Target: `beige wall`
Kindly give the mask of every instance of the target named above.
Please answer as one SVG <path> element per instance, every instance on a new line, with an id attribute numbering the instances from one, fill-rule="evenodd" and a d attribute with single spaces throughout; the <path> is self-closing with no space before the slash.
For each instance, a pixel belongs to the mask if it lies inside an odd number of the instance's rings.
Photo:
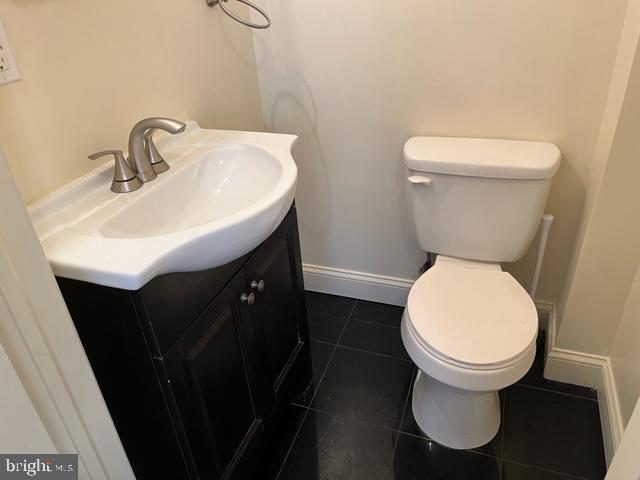
<path id="1" fill-rule="evenodd" d="M 576 244 L 575 267 L 565 289 L 565 295 L 559 309 L 562 316 L 557 336 L 556 347 L 610 357 L 614 375 L 621 415 L 625 425 L 629 420 L 640 394 L 640 189 L 637 182 L 640 177 L 640 139 L 638 127 L 640 123 L 640 50 L 637 50 L 640 21 L 640 2 L 634 0 L 630 5 L 630 17 L 635 19 L 633 34 L 623 39 L 620 48 L 627 52 L 618 58 L 618 62 L 626 63 L 631 54 L 631 69 L 626 82 L 622 76 L 617 87 L 622 90 L 611 94 L 623 97 L 619 117 L 604 118 L 603 122 L 613 122 L 614 132 L 610 150 L 601 165 L 601 181 L 594 188 L 591 212 L 586 222 L 583 241 Z"/>
<path id="2" fill-rule="evenodd" d="M 272 129 L 301 135 L 295 154 L 301 170 L 298 198 L 304 259 L 307 263 L 412 279 L 424 259 L 410 231 L 404 210 L 404 181 L 401 151 L 404 141 L 414 135 L 474 136 L 539 140 L 557 143 L 564 153 L 563 164 L 552 189 L 547 210 L 556 215 L 539 290 L 540 299 L 555 300 L 563 281 L 592 168 L 592 153 L 600 125 L 626 7 L 626 0 L 519 1 L 487 0 L 476 2 L 432 0 L 406 0 L 401 7 L 388 2 L 326 0 L 321 9 L 311 0 L 290 2 L 262 1 L 274 16 L 274 29 L 254 34 L 265 120 Z M 526 286 L 531 276 L 532 254 L 510 268 Z"/>
<path id="3" fill-rule="evenodd" d="M 0 139 L 25 202 L 30 203 L 96 167 L 85 156 L 98 150 L 115 147 L 125 149 L 129 130 L 142 117 L 160 115 L 200 121 L 203 126 L 218 128 L 261 129 L 260 105 L 250 31 L 221 16 L 219 9 L 206 8 L 203 0 L 50 0 L 44 1 L 0 0 L 0 17 L 5 25 L 23 77 L 22 82 L 0 87 Z"/>
<path id="4" fill-rule="evenodd" d="M 603 177 L 571 284 L 558 334 L 557 345 L 562 348 L 595 354 L 609 355 L 623 310 L 640 260 L 640 217 L 639 213 L 640 193 L 637 182 L 640 177 L 640 162 L 637 157 L 640 150 L 640 137 L 637 132 L 640 121 L 640 55 L 637 51 L 635 58 L 614 140 Z"/>
<path id="5" fill-rule="evenodd" d="M 627 425 L 640 396 L 640 269 L 638 269 L 634 278 L 611 353 L 611 360 L 617 387 L 623 421 Z"/>
<path id="6" fill-rule="evenodd" d="M 567 276 L 557 302 L 557 327 L 561 323 L 573 283 L 580 256 L 586 235 L 594 210 L 595 203 L 598 196 L 616 132 L 633 65 L 640 34 L 640 0 L 629 0 L 609 89 L 607 100 L 593 154 L 590 180 L 586 187 L 584 211 L 577 232 L 569 263 Z"/>

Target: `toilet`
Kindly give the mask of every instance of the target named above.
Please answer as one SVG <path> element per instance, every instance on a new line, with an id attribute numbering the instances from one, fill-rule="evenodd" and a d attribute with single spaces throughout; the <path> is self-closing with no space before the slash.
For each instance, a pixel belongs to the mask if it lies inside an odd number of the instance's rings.
<path id="1" fill-rule="evenodd" d="M 410 357 L 419 369 L 412 391 L 412 408 L 415 419 L 421 430 L 436 442 L 455 449 L 472 449 L 488 443 L 498 432 L 501 417 L 498 391 L 518 381 L 529 370 L 535 357 L 538 322 L 536 308 L 530 296 L 510 274 L 502 270 L 501 263 L 516 261 L 524 255 L 534 238 L 543 213 L 552 179 L 559 167 L 561 154 L 557 146 L 550 143 L 503 140 L 433 137 L 414 137 L 405 144 L 404 154 L 407 176 L 407 203 L 410 217 L 421 249 L 436 255 L 435 264 L 417 280 L 410 291 L 401 326 L 402 340 Z"/>

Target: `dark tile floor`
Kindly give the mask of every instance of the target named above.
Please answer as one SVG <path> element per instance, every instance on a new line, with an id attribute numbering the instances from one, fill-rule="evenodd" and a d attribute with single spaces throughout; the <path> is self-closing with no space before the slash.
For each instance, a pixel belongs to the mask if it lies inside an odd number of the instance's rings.
<path id="1" fill-rule="evenodd" d="M 410 406 L 411 384 L 417 370 L 403 349 L 399 329 L 403 309 L 375 303 L 308 292 L 308 305 L 314 380 L 305 393 L 289 406 L 281 428 L 256 476 L 256 480 L 430 480 L 434 479 L 495 480 L 557 480 L 578 479 L 601 480 L 606 473 L 597 401 L 593 390 L 545 380 L 542 376 L 542 356 L 538 355 L 530 372 L 517 384 L 500 392 L 503 419 L 499 434 L 489 444 L 473 451 L 459 451 L 444 447 L 426 437 L 415 424 Z"/>

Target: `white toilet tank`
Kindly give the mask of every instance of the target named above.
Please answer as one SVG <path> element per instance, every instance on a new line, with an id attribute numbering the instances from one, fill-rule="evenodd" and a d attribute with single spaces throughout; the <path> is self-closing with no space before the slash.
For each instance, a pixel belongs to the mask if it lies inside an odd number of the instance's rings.
<path id="1" fill-rule="evenodd" d="M 561 155 L 557 146 L 549 143 L 503 140 L 439 137 L 413 137 L 404 146 L 404 159 L 407 170 L 407 197 L 410 213 L 421 248 L 426 251 L 455 257 L 492 262 L 512 262 L 522 257 L 535 236 L 547 199 L 552 177 L 559 168 Z"/>

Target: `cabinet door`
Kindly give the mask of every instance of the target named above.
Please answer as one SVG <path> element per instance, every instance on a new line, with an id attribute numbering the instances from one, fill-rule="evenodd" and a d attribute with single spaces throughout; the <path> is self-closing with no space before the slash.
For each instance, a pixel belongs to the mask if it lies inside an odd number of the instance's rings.
<path id="1" fill-rule="evenodd" d="M 247 274 L 247 287 L 255 293 L 256 300 L 252 310 L 257 323 L 262 330 L 261 336 L 265 339 L 266 356 L 273 390 L 277 399 L 285 392 L 291 371 L 308 373 L 310 364 L 306 314 L 296 215 L 294 209 L 269 239 L 258 248 L 245 267 Z"/>
<path id="2" fill-rule="evenodd" d="M 245 285 L 244 274 L 240 271 L 208 307 L 162 360 L 178 414 L 181 420 L 189 447 L 199 478 L 204 479 L 231 479 L 247 478 L 251 473 L 251 469 L 261 452 L 264 430 L 260 405 L 255 399 L 254 377 L 256 373 L 249 365 L 246 344 L 255 344 L 251 313 L 247 305 L 239 301 Z"/>

